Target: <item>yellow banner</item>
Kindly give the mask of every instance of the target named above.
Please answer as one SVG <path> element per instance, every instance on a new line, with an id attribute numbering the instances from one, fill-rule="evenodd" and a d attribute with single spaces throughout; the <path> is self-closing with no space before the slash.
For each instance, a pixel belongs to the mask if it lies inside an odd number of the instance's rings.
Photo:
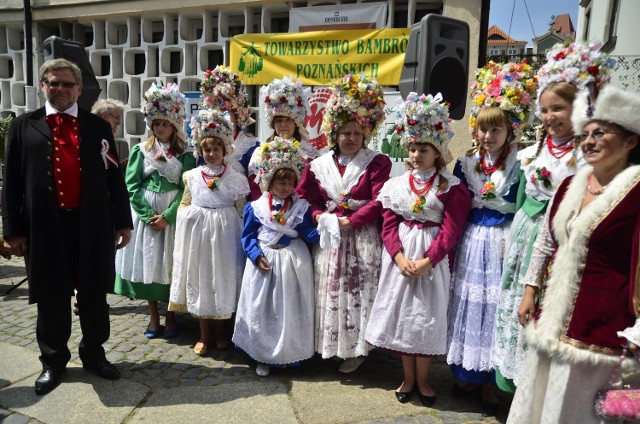
<path id="1" fill-rule="evenodd" d="M 291 75 L 300 79 L 306 85 L 326 85 L 347 74 L 358 74 L 362 73 L 384 85 L 398 85 L 410 32 L 410 28 L 395 28 L 391 29 L 367 30 L 316 31 L 292 34 L 285 33 L 271 34 L 246 34 L 234 36 L 230 43 L 230 68 L 237 73 L 246 85 L 264 85 L 270 83 L 273 79 Z"/>

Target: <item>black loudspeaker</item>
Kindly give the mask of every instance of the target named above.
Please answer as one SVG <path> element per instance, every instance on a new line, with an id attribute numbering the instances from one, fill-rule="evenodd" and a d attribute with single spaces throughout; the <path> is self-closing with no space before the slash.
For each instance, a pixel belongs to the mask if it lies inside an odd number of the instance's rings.
<path id="1" fill-rule="evenodd" d="M 412 26 L 399 86 L 403 99 L 411 92 L 430 94 L 442 93 L 444 100 L 450 104 L 449 112 L 452 119 L 458 120 L 464 118 L 467 96 L 469 57 L 469 28 L 468 23 L 439 15 L 429 13 L 419 22 Z"/>
<path id="2" fill-rule="evenodd" d="M 83 44 L 79 42 L 62 39 L 55 36 L 51 36 L 46 39 L 43 44 L 44 60 L 63 58 L 75 63 L 82 70 L 82 78 L 83 88 L 82 93 L 78 100 L 79 107 L 86 110 L 90 110 L 101 93 L 101 89 L 96 78 Z"/>

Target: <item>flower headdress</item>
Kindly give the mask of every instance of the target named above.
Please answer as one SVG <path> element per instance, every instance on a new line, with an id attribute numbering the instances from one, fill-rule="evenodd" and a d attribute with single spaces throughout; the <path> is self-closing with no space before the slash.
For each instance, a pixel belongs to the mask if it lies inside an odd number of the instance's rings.
<path id="1" fill-rule="evenodd" d="M 311 88 L 303 88 L 302 83 L 299 79 L 294 81 L 292 77 L 285 77 L 282 79 L 275 79 L 269 84 L 261 89 L 261 96 L 264 100 L 265 105 L 266 119 L 269 126 L 274 129 L 273 120 L 276 116 L 285 116 L 294 120 L 302 139 L 307 140 L 309 135 L 304 126 L 304 121 L 307 114 L 307 106 L 309 103 Z"/>
<path id="2" fill-rule="evenodd" d="M 448 148 L 448 143 L 453 134 L 450 130 L 449 110 L 448 105 L 444 102 L 440 92 L 435 96 L 423 94 L 419 96 L 416 92 L 412 92 L 407 96 L 406 101 L 402 102 L 396 110 L 396 131 L 400 136 L 400 144 L 405 148 L 411 143 L 429 143 L 434 145 L 440 152 L 444 158 L 453 159 Z"/>
<path id="3" fill-rule="evenodd" d="M 539 108 L 540 95 L 550 84 L 560 82 L 567 82 L 576 86 L 580 92 L 592 85 L 594 95 L 596 95 L 602 85 L 608 83 L 611 79 L 610 73 L 616 62 L 608 58 L 606 54 L 600 51 L 601 43 L 594 42 L 587 45 L 578 43 L 562 44 L 557 44 L 547 52 L 547 61 L 538 72 L 538 114 Z"/>
<path id="4" fill-rule="evenodd" d="M 349 74 L 333 85 L 330 97 L 326 104 L 325 113 L 321 129 L 325 135 L 329 146 L 334 147 L 338 129 L 348 121 L 356 121 L 363 129 L 365 146 L 385 118 L 383 93 L 378 83 L 374 80 L 369 79 L 363 75 L 355 75 Z"/>
<path id="5" fill-rule="evenodd" d="M 144 94 L 143 114 L 145 115 L 145 121 L 148 128 L 152 129 L 152 122 L 156 119 L 161 119 L 169 121 L 175 127 L 178 136 L 181 140 L 186 141 L 186 136 L 184 126 L 186 117 L 185 108 L 186 98 L 179 90 L 176 84 L 169 83 L 164 86 L 159 80 L 154 83 L 152 83 L 150 87 Z"/>
<path id="6" fill-rule="evenodd" d="M 229 155 L 233 150 L 233 130 L 231 124 L 225 116 L 227 113 L 216 110 L 200 109 L 198 113 L 193 116 L 189 125 L 191 129 L 192 143 L 194 151 L 194 155 L 198 155 L 198 148 L 202 139 L 209 137 L 216 137 L 223 141 L 225 147 L 226 155 Z"/>
<path id="7" fill-rule="evenodd" d="M 255 122 L 251 117 L 251 113 L 249 99 L 244 85 L 240 80 L 238 74 L 231 72 L 226 66 L 218 66 L 213 70 L 207 70 L 200 88 L 203 97 L 202 104 L 203 108 L 212 109 L 210 108 L 237 113 L 237 124 L 242 130 Z"/>
<path id="8" fill-rule="evenodd" d="M 518 138 L 521 132 L 527 124 L 532 98 L 536 94 L 537 84 L 537 79 L 531 66 L 524 61 L 520 63 L 513 62 L 502 64 L 490 61 L 486 66 L 477 71 L 476 80 L 471 87 L 472 106 L 470 112 L 469 124 L 472 131 L 475 129 L 477 116 L 482 108 L 496 106 L 508 113 L 515 137 Z"/>
<path id="9" fill-rule="evenodd" d="M 253 156 L 249 165 L 249 169 L 255 169 L 256 181 L 263 192 L 267 191 L 272 178 L 278 169 L 287 168 L 294 171 L 299 181 L 301 173 L 305 166 L 303 158 L 299 155 L 298 150 L 300 146 L 299 141 L 286 139 L 276 136 L 272 141 L 263 143 L 257 148 Z"/>

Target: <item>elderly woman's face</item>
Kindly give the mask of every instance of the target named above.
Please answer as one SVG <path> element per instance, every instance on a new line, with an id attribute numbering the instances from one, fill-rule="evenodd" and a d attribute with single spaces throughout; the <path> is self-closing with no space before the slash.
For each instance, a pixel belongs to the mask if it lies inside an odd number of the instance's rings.
<path id="1" fill-rule="evenodd" d="M 364 137 L 362 129 L 356 122 L 350 121 L 340 127 L 337 134 L 337 142 L 339 146 L 341 154 L 349 156 L 358 152 L 364 145 Z"/>
<path id="2" fill-rule="evenodd" d="M 580 143 L 580 147 L 587 163 L 595 167 L 607 167 L 612 166 L 618 163 L 627 163 L 630 152 L 637 143 L 637 137 L 626 136 L 618 126 L 603 122 L 593 121 L 584 126 L 583 131 L 575 137 Z"/>

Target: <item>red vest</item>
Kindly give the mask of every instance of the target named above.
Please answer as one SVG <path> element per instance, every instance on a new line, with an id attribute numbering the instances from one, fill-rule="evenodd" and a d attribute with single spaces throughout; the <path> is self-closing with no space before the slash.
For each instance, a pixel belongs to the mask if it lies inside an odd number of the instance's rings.
<path id="1" fill-rule="evenodd" d="M 567 325 L 560 340 L 579 348 L 609 353 L 609 349 L 618 351 L 624 341 L 617 337 L 617 332 L 634 325 L 636 319 L 633 309 L 632 300 L 634 288 L 635 267 L 637 262 L 637 240 L 640 228 L 640 184 L 636 184 L 618 203 L 600 217 L 587 242 L 587 254 L 583 264 L 576 264 L 581 275 L 577 292 Z M 553 219 L 573 177 L 569 177 L 559 187 L 550 212 L 551 234 L 565 229 L 553 227 Z"/>
<path id="2" fill-rule="evenodd" d="M 53 153 L 52 157 L 53 165 L 53 176 L 55 183 L 58 207 L 66 209 L 76 208 L 80 207 L 81 178 L 79 135 L 79 122 L 77 118 L 67 114 L 52 114 L 47 116 L 46 121 L 50 126 L 53 139 Z"/>

